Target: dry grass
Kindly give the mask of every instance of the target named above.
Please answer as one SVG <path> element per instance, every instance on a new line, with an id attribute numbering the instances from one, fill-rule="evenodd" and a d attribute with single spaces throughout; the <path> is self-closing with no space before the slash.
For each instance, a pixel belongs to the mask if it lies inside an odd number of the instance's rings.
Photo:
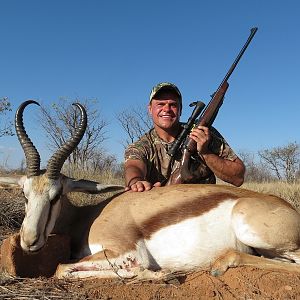
<path id="1" fill-rule="evenodd" d="M 285 182 L 281 182 L 277 182 L 255 183 L 251 182 L 247 183 L 244 183 L 242 187 L 246 189 L 252 190 L 268 194 L 272 194 L 280 197 L 284 199 L 294 206 L 300 213 L 300 183 L 288 184 L 290 183 Z"/>
<path id="2" fill-rule="evenodd" d="M 24 199 L 20 190 L 16 191 L 17 190 L 11 191 L 13 190 L 3 190 L 1 196 L 2 196 L 0 210 L 0 226 L 4 226 L 12 229 L 20 227 L 21 224 L 24 217 Z"/>
<path id="3" fill-rule="evenodd" d="M 51 279 L 45 278 L 37 278 L 33 279 L 25 278 L 18 278 L 12 277 L 3 273 L 0 273 L 0 300 L 13 299 L 18 300 L 25 299 L 29 300 L 46 299 L 65 299 L 69 300 L 78 299 L 91 299 L 87 296 L 85 291 L 79 288 L 84 285 L 78 281 L 72 280 L 59 280 L 52 278 Z"/>
<path id="4" fill-rule="evenodd" d="M 24 217 L 24 198 L 21 189 L 13 188 L 14 189 L 2 188 L 0 190 L 0 245 L 2 240 L 6 238 L 13 232 L 17 231 L 20 227 Z"/>
<path id="5" fill-rule="evenodd" d="M 101 173 L 94 173 L 89 171 L 81 170 L 77 168 L 73 168 L 70 172 L 64 171 L 63 173 L 67 176 L 74 178 L 78 178 L 90 180 L 98 182 L 104 184 L 120 184 L 120 185 L 124 184 L 124 178 L 120 177 L 115 177 L 113 173 L 110 171 L 101 171 Z"/>

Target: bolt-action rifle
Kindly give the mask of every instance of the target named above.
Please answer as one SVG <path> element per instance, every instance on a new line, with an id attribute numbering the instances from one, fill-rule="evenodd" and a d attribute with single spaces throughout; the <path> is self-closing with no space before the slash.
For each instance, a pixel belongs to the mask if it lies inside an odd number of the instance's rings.
<path id="1" fill-rule="evenodd" d="M 190 106 L 195 106 L 195 107 L 191 116 L 188 120 L 179 136 L 167 153 L 171 156 L 174 157 L 179 148 L 183 147 L 183 152 L 179 168 L 176 169 L 171 175 L 166 185 L 184 183 L 190 182 L 195 176 L 190 167 L 191 156 L 197 152 L 197 145 L 195 141 L 188 136 L 192 128 L 199 125 L 209 127 L 212 125 L 223 102 L 224 97 L 229 85 L 228 80 L 238 63 L 251 41 L 257 31 L 257 27 L 251 29 L 251 32 L 246 42 L 232 65 L 216 91 L 212 96 L 212 97 L 206 108 L 204 103 L 200 101 L 192 103 Z"/>

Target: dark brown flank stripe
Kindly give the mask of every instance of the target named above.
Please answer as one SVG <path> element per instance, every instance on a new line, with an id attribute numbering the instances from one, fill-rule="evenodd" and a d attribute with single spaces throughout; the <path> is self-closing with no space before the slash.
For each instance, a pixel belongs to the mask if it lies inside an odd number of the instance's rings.
<path id="1" fill-rule="evenodd" d="M 230 199 L 236 199 L 240 197 L 231 193 L 220 193 L 222 192 L 200 197 L 202 199 L 196 198 L 192 201 L 185 203 L 180 204 L 182 205 L 172 207 L 150 218 L 141 225 L 140 230 L 141 234 L 145 239 L 149 239 L 152 234 L 156 232 L 162 228 L 178 223 L 186 219 L 192 218 L 203 214 L 207 212 L 216 207 L 225 200 Z"/>

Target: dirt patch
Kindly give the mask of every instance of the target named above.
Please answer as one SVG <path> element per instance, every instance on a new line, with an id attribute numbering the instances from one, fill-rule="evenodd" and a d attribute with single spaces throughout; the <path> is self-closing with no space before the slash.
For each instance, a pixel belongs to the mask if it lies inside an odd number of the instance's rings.
<path id="1" fill-rule="evenodd" d="M 12 278 L 0 281 L 0 299 L 139 299 L 143 300 L 150 299 L 275 299 L 300 299 L 300 276 L 288 273 L 283 273 L 266 271 L 245 267 L 239 267 L 237 268 L 228 270 L 224 275 L 217 278 L 210 275 L 205 271 L 196 272 L 185 277 L 178 278 L 180 283 L 149 282 L 139 283 L 124 283 L 119 280 L 97 280 L 93 279 L 77 280 L 62 280 L 38 278 L 39 279 L 12 279 Z"/>
<path id="2" fill-rule="evenodd" d="M 99 281 L 86 281 L 83 288 L 87 290 L 87 295 L 93 299 L 108 299 L 106 297 L 113 299 L 296 299 L 298 294 L 300 297 L 300 276 L 296 276 L 291 274 L 281 274 L 277 272 L 267 272 L 244 267 L 242 268 L 231 269 L 222 276 L 218 278 L 209 275 L 208 272 L 201 271 L 189 275 L 185 278 L 179 279 L 182 283 L 179 285 L 159 283 L 125 284 Z"/>
<path id="3" fill-rule="evenodd" d="M 237 267 L 239 268 L 230 269 L 222 276 L 216 278 L 212 276 L 206 271 L 200 271 L 184 276 L 178 277 L 178 279 L 168 283 L 162 282 L 149 282 L 137 283 L 123 282 L 119 280 L 101 280 L 97 279 L 73 280 L 61 280 L 41 278 L 32 279 L 12 278 L 0 272 L 0 299 L 118 299 L 231 299 L 300 299 L 300 275 L 295 274 L 260 270 L 248 267 Z M 17 225 L 14 229 L 12 225 L 19 224 L 19 216 L 16 220 L 11 211 L 2 210 L 2 224 L 0 224 L 0 241 L 17 230 Z M 11 193 L 6 190 L 0 190 L 0 204 L 2 208 L 4 201 L 10 201 L 15 202 L 24 201 L 21 193 Z M 9 207 L 14 207 L 19 209 L 19 205 L 14 206 L 11 202 Z"/>

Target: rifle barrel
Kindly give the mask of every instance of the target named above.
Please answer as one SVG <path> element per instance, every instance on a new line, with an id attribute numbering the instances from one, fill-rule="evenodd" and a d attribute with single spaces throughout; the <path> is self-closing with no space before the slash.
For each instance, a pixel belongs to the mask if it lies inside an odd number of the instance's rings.
<path id="1" fill-rule="evenodd" d="M 238 55 L 227 73 L 224 78 L 217 90 L 222 86 L 224 82 L 228 80 L 238 63 L 248 46 L 256 33 L 258 29 L 257 27 L 253 27 L 255 28 L 251 28 L 251 31 L 249 36 L 246 42 L 243 47 L 240 51 Z"/>

